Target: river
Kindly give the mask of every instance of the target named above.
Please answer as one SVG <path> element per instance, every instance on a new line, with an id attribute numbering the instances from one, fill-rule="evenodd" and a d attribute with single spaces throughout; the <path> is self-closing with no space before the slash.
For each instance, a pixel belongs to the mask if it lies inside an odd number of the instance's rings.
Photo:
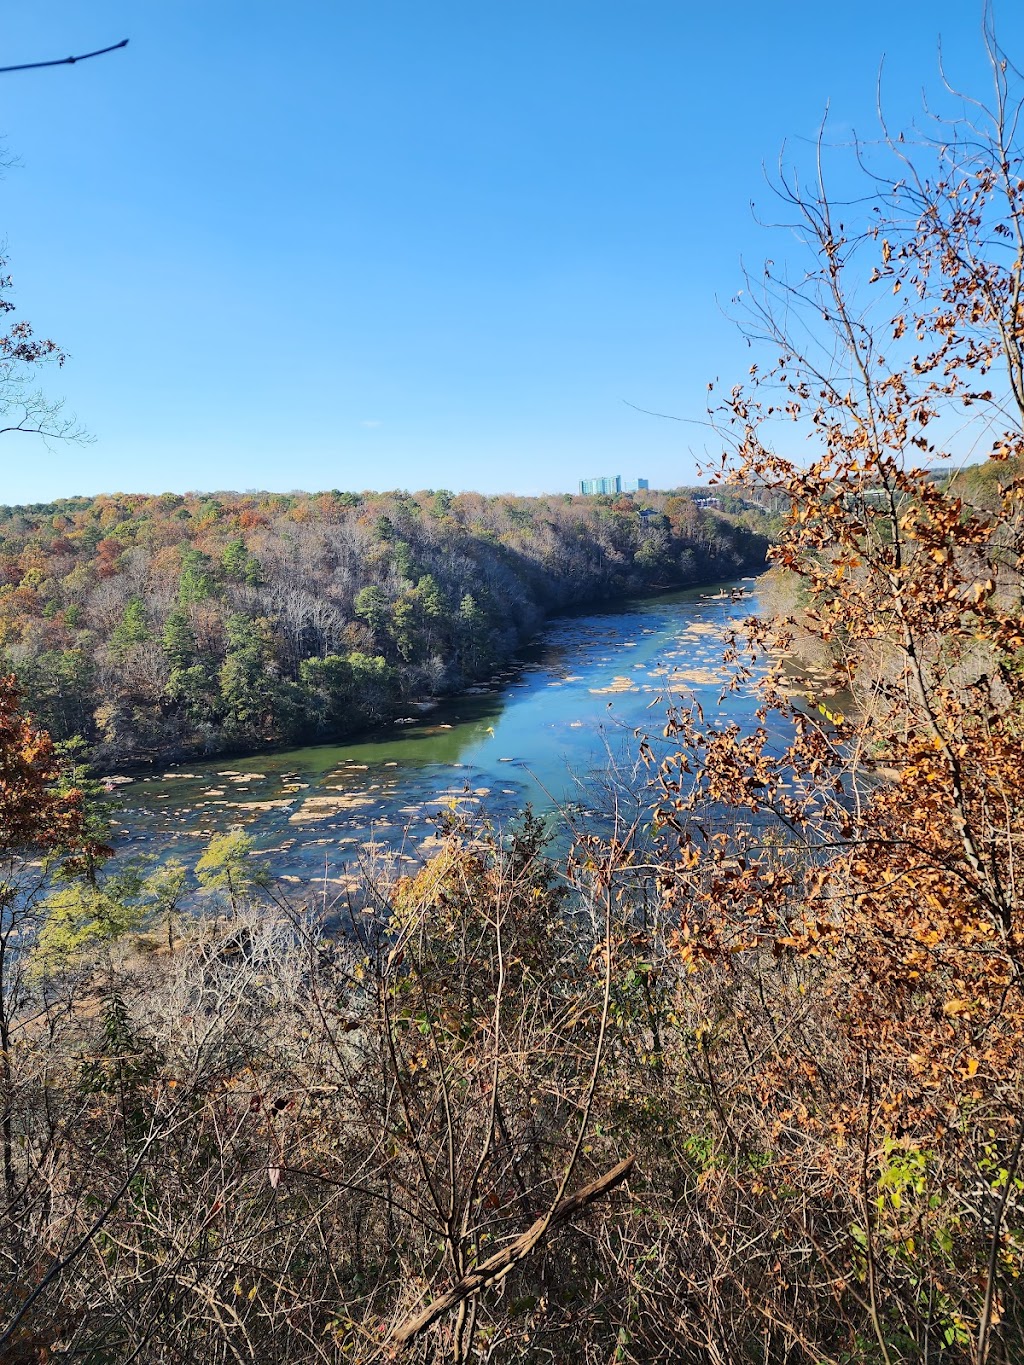
<path id="1" fill-rule="evenodd" d="M 636 766 L 637 731 L 660 737 L 670 699 L 695 695 L 708 715 L 753 725 L 756 701 L 749 687 L 721 696 L 728 674 L 721 662 L 724 636 L 738 621 L 758 611 L 756 579 L 634 599 L 553 619 L 519 659 L 484 687 L 406 717 L 393 727 L 345 742 L 186 765 L 136 780 L 118 792 L 113 841 L 119 853 L 175 856 L 192 863 L 210 835 L 242 825 L 279 881 L 340 891 L 357 879 L 361 864 L 383 857 L 418 863 L 437 845 L 436 816 L 446 808 L 481 813 L 498 823 L 507 822 L 529 802 L 537 811 L 554 812 L 567 806 L 598 819 L 612 786 L 642 803 L 645 774 Z"/>

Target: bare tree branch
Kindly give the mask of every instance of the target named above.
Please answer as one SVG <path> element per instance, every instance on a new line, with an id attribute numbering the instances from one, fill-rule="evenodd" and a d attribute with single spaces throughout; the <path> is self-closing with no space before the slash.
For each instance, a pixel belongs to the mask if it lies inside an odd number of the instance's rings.
<path id="1" fill-rule="evenodd" d="M 61 59 L 15 65 L 0 68 L 0 75 L 18 71 L 65 65 L 70 65 L 121 49 L 128 45 L 129 39 L 126 38 L 120 42 L 104 48 L 76 56 L 71 56 Z"/>
<path id="2" fill-rule="evenodd" d="M 635 1165 L 635 1157 L 628 1156 L 602 1176 L 559 1202 L 549 1213 L 543 1215 L 518 1239 L 480 1264 L 443 1295 L 408 1319 L 392 1334 L 392 1341 L 400 1347 L 405 1347 L 450 1309 L 460 1304 L 507 1274 L 538 1245 L 548 1231 L 564 1222 L 598 1199 L 609 1193 L 628 1177 Z"/>

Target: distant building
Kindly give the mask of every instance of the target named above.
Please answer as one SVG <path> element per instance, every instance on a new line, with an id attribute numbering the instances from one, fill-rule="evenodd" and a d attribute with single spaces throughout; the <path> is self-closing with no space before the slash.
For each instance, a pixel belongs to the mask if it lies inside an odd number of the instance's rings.
<path id="1" fill-rule="evenodd" d="M 623 481 L 621 475 L 599 477 L 581 480 L 579 486 L 580 495 L 607 495 L 625 492 L 633 492 L 649 489 L 648 479 L 639 479 Z"/>

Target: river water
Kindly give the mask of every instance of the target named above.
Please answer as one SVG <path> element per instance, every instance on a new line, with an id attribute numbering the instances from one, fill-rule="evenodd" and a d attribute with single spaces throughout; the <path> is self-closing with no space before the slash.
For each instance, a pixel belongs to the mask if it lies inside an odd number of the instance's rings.
<path id="1" fill-rule="evenodd" d="M 550 814 L 557 833 L 558 810 L 566 808 L 600 821 L 614 791 L 619 802 L 643 804 L 647 774 L 637 766 L 637 732 L 660 738 L 669 701 L 696 695 L 707 716 L 753 726 L 756 701 L 749 687 L 722 695 L 729 674 L 721 662 L 724 634 L 758 609 L 756 580 L 744 581 L 632 600 L 552 620 L 516 663 L 483 687 L 353 741 L 188 765 L 136 780 L 119 791 L 113 841 L 119 852 L 194 860 L 210 836 L 241 825 L 279 880 L 339 892 L 357 880 L 360 868 L 381 857 L 417 863 L 437 845 L 437 815 L 451 809 L 482 814 L 502 825 L 527 805 Z"/>

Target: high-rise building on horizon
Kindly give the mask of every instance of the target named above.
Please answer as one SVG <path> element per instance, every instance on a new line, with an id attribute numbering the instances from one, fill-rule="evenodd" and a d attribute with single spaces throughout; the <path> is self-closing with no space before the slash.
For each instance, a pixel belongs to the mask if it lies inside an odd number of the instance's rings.
<path id="1" fill-rule="evenodd" d="M 581 479 L 579 483 L 579 491 L 581 495 L 607 495 L 624 492 L 633 492 L 649 489 L 648 480 L 643 478 L 623 481 L 621 475 Z"/>

